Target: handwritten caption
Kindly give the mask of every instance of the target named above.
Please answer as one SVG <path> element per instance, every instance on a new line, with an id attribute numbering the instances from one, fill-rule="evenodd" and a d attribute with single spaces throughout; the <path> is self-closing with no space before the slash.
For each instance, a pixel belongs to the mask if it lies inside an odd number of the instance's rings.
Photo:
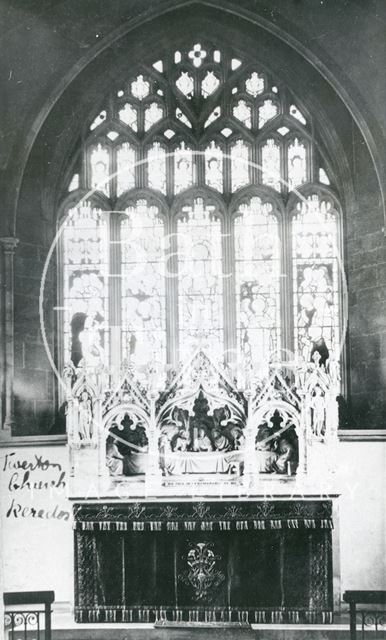
<path id="1" fill-rule="evenodd" d="M 64 495 L 66 484 L 66 473 L 61 464 L 51 460 L 35 453 L 31 461 L 20 457 L 14 451 L 5 455 L 3 467 L 3 472 L 10 474 L 6 481 L 7 490 L 10 497 L 10 502 L 6 512 L 6 518 L 33 518 L 47 520 L 61 520 L 66 521 L 70 519 L 70 512 L 62 509 L 57 503 L 51 508 L 23 504 L 19 495 L 23 491 L 23 496 L 28 492 L 32 503 L 34 497 L 41 496 L 52 498 L 59 494 Z"/>

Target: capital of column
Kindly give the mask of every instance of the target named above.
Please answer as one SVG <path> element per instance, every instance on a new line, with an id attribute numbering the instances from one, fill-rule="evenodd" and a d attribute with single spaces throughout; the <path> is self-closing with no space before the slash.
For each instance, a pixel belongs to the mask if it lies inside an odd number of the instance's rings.
<path id="1" fill-rule="evenodd" d="M 18 245 L 19 241 L 17 238 L 13 237 L 9 236 L 11 237 L 0 237 L 0 244 L 2 245 L 4 253 L 13 253 Z"/>

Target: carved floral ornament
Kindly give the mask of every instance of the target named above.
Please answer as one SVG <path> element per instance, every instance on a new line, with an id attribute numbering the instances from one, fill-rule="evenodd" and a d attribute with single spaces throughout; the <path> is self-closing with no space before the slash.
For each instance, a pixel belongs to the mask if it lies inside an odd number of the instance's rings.
<path id="1" fill-rule="evenodd" d="M 68 367 L 67 421 L 70 447 L 97 447 L 105 458 L 111 477 L 120 480 L 129 475 L 153 474 L 167 478 L 180 475 L 211 474 L 224 478 L 243 477 L 269 473 L 290 476 L 307 470 L 306 448 L 311 441 L 330 442 L 336 436 L 337 412 L 332 409 L 336 394 L 337 382 L 333 375 L 316 361 L 294 369 L 284 363 L 271 371 L 269 378 L 261 380 L 250 377 L 249 387 L 238 388 L 237 380 L 229 375 L 229 371 L 213 362 L 208 354 L 200 349 L 185 367 L 169 376 L 169 381 L 160 384 L 158 376 L 139 381 L 135 370 L 124 368 L 124 378 L 114 386 L 106 387 L 106 372 L 89 371 L 83 365 L 77 370 Z M 205 517 L 205 506 L 198 505 L 197 509 L 201 509 L 200 517 Z"/>

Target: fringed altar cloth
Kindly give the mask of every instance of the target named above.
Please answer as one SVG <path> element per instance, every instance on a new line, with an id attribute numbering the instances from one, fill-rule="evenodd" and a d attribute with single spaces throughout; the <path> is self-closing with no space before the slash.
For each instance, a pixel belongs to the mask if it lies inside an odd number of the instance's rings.
<path id="1" fill-rule="evenodd" d="M 158 622 L 162 621 L 280 623 L 332 623 L 332 600 L 331 501 L 292 501 L 148 503 L 122 504 L 81 504 L 74 507 L 75 527 L 76 622 Z"/>

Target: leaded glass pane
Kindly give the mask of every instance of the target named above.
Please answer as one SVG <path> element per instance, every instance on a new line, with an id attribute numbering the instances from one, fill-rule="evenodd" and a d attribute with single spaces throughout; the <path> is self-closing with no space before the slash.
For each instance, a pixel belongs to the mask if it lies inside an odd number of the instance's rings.
<path id="1" fill-rule="evenodd" d="M 64 352 L 64 362 L 73 361 L 76 366 L 83 357 L 87 365 L 93 366 L 102 362 L 107 364 L 108 358 L 108 238 L 107 221 L 101 211 L 87 204 L 70 209 L 64 222 L 62 235 L 63 277 Z"/>
<path id="2" fill-rule="evenodd" d="M 192 97 L 194 88 L 194 83 L 193 79 L 188 72 L 182 72 L 176 81 L 176 85 L 179 90 L 183 95 L 189 99 Z"/>
<path id="3" fill-rule="evenodd" d="M 288 184 L 290 190 L 306 182 L 307 180 L 307 162 L 305 145 L 295 138 L 295 140 L 288 146 Z"/>
<path id="4" fill-rule="evenodd" d="M 79 174 L 77 173 L 75 173 L 72 178 L 69 185 L 68 190 L 70 192 L 79 188 Z"/>
<path id="5" fill-rule="evenodd" d="M 118 132 L 114 130 L 111 130 L 106 134 L 109 139 L 114 142 L 119 136 L 119 134 Z"/>
<path id="6" fill-rule="evenodd" d="M 107 112 L 104 110 L 103 109 L 93 121 L 90 126 L 90 131 L 92 131 L 96 129 L 97 127 L 105 121 L 107 116 Z"/>
<path id="7" fill-rule="evenodd" d="M 235 256 L 237 331 L 238 355 L 240 362 L 246 366 L 253 366 L 263 374 L 267 373 L 268 363 L 278 356 L 280 349 L 281 324 L 280 319 L 280 275 L 281 271 L 280 256 L 279 226 L 270 203 L 262 203 L 260 198 L 254 197 L 248 202 L 239 206 L 239 215 L 235 220 Z"/>
<path id="8" fill-rule="evenodd" d="M 319 168 L 319 181 L 323 184 L 330 185 L 330 181 L 327 174 L 323 168 Z"/>
<path id="9" fill-rule="evenodd" d="M 160 191 L 166 195 L 166 152 L 159 142 L 156 142 L 148 149 L 148 185 L 149 187 Z"/>
<path id="10" fill-rule="evenodd" d="M 122 287 L 121 305 L 122 319 L 122 356 L 131 361 L 136 367 L 155 361 L 166 364 L 165 274 L 164 251 L 164 225 L 156 206 L 149 206 L 146 200 L 138 200 L 135 205 L 126 209 L 125 216 L 121 222 Z"/>
<path id="11" fill-rule="evenodd" d="M 248 128 L 251 128 L 251 108 L 244 100 L 240 100 L 233 108 L 233 114 L 242 124 Z"/>
<path id="12" fill-rule="evenodd" d="M 188 57 L 192 60 L 193 64 L 196 68 L 199 68 L 207 56 L 207 51 L 203 49 L 202 48 L 200 43 L 194 45 L 192 50 L 188 52 Z"/>
<path id="13" fill-rule="evenodd" d="M 222 192 L 223 188 L 223 156 L 221 148 L 212 141 L 209 146 L 205 150 L 205 181 L 208 186 L 218 191 Z"/>
<path id="14" fill-rule="evenodd" d="M 221 116 L 221 109 L 220 107 L 216 107 L 209 116 L 205 123 L 205 128 L 206 128 L 215 121 Z"/>
<path id="15" fill-rule="evenodd" d="M 176 111 L 176 116 L 178 120 L 179 120 L 189 128 L 191 129 L 192 128 L 192 124 L 191 123 L 187 117 L 181 110 L 182 109 L 177 108 Z"/>
<path id="16" fill-rule="evenodd" d="M 206 98 L 214 93 L 219 86 L 220 82 L 216 75 L 212 71 L 208 71 L 202 81 L 201 86 L 201 92 L 203 97 Z"/>
<path id="17" fill-rule="evenodd" d="M 136 109 L 130 104 L 126 103 L 123 108 L 119 110 L 119 119 L 125 124 L 129 126 L 136 132 L 138 128 L 137 119 L 138 114 Z"/>
<path id="18" fill-rule="evenodd" d="M 109 168 L 109 150 L 100 144 L 93 148 L 90 155 L 91 175 L 91 188 L 102 192 L 109 196 L 110 190 L 110 184 L 109 177 L 110 173 Z"/>
<path id="19" fill-rule="evenodd" d="M 262 177 L 263 183 L 279 191 L 281 188 L 281 152 L 279 144 L 276 143 L 274 139 L 268 139 L 262 148 Z"/>
<path id="20" fill-rule="evenodd" d="M 149 130 L 153 125 L 160 121 L 163 117 L 163 108 L 156 102 L 152 102 L 145 110 L 145 131 Z"/>
<path id="21" fill-rule="evenodd" d="M 302 113 L 300 111 L 295 105 L 291 105 L 290 108 L 290 114 L 304 125 L 307 125 L 306 120 Z"/>
<path id="22" fill-rule="evenodd" d="M 123 143 L 117 150 L 117 195 L 121 195 L 125 191 L 135 187 L 135 172 L 136 156 L 135 149 L 128 143 Z"/>
<path id="23" fill-rule="evenodd" d="M 163 73 L 163 64 L 162 60 L 156 61 L 158 62 L 153 63 L 153 66 L 159 73 Z"/>
<path id="24" fill-rule="evenodd" d="M 174 155 L 174 183 L 175 193 L 178 193 L 192 186 L 194 182 L 194 169 L 193 152 L 183 141 L 176 149 Z"/>
<path id="25" fill-rule="evenodd" d="M 180 361 L 185 361 L 200 345 L 206 347 L 217 356 L 221 356 L 223 349 L 223 291 L 221 221 L 216 215 L 214 206 L 206 205 L 201 198 L 197 198 L 192 205 L 187 205 L 182 208 L 182 216 L 178 221 L 177 231 L 178 251 L 178 281 L 179 355 Z"/>
<path id="26" fill-rule="evenodd" d="M 141 101 L 149 95 L 150 91 L 150 85 L 148 81 L 144 80 L 143 75 L 139 75 L 136 80 L 132 82 L 131 87 L 132 96 Z"/>
<path id="27" fill-rule="evenodd" d="M 261 128 L 271 119 L 275 117 L 278 113 L 278 106 L 271 100 L 265 100 L 259 108 L 259 128 Z"/>
<path id="28" fill-rule="evenodd" d="M 231 160 L 231 174 L 232 192 L 248 184 L 249 184 L 249 148 L 242 140 L 238 140 L 235 144 L 232 145 L 230 150 Z"/>
<path id="29" fill-rule="evenodd" d="M 264 91 L 264 78 L 254 71 L 247 79 L 245 83 L 246 92 L 254 97 L 256 97 Z"/>
<path id="30" fill-rule="evenodd" d="M 327 347 L 331 357 L 339 358 L 339 292 L 338 231 L 336 214 L 330 202 L 313 195 L 307 198 L 306 202 L 299 202 L 292 223 L 294 320 L 295 332 L 294 338 L 296 355 L 308 361 L 314 348 L 323 349 Z"/>

